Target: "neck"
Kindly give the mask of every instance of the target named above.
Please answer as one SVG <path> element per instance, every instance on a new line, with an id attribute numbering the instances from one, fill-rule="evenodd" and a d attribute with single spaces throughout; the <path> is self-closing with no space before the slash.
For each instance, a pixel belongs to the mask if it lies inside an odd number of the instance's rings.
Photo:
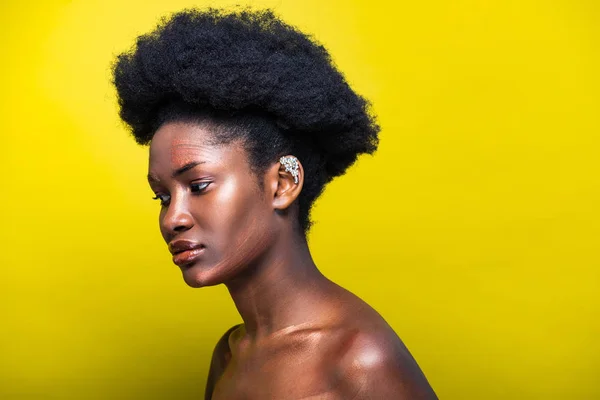
<path id="1" fill-rule="evenodd" d="M 316 304 L 322 287 L 329 282 L 318 270 L 312 259 L 306 240 L 295 234 L 291 233 L 287 235 L 282 235 L 268 251 L 262 255 L 255 265 L 249 266 L 247 272 L 227 283 L 227 287 L 239 313 L 243 319 L 246 332 L 251 338 L 256 338 L 270 335 L 276 332 L 292 330 L 299 325 L 309 324 L 314 317 L 312 304 Z"/>

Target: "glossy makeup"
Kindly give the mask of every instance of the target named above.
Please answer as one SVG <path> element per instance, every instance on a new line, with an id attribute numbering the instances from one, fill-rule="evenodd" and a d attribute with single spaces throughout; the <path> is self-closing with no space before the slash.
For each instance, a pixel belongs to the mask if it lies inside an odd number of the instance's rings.
<path id="1" fill-rule="evenodd" d="M 223 283 L 240 273 L 244 268 L 252 265 L 256 258 L 266 251 L 275 233 L 273 206 L 258 184 L 257 177 L 251 171 L 242 142 L 236 141 L 226 144 L 216 144 L 214 128 L 207 124 L 174 122 L 164 124 L 156 132 L 150 145 L 149 168 L 148 180 L 152 189 L 156 195 L 161 233 L 173 256 L 173 262 L 181 268 L 185 282 L 192 287 L 208 286 Z"/>

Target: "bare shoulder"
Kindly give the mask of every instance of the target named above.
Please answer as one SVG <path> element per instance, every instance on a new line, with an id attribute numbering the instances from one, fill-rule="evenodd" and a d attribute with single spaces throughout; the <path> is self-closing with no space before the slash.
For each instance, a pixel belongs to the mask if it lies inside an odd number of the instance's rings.
<path id="1" fill-rule="evenodd" d="M 217 380 L 220 378 L 227 365 L 231 356 L 231 351 L 229 342 L 232 331 L 233 332 L 242 325 L 238 324 L 227 330 L 217 342 L 213 351 L 212 357 L 209 370 L 205 392 L 205 400 L 210 400 Z"/>
<path id="2" fill-rule="evenodd" d="M 415 360 L 396 334 L 391 329 L 361 330 L 350 332 L 341 343 L 337 373 L 341 383 L 337 387 L 337 394 L 340 398 L 357 400 L 364 399 L 377 399 L 384 400 L 388 399 L 433 400 L 437 397 Z"/>

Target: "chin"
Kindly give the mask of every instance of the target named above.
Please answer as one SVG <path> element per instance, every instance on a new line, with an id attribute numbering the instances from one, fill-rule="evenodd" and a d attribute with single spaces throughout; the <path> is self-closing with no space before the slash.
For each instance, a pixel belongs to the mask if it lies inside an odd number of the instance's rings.
<path id="1" fill-rule="evenodd" d="M 202 267 L 195 265 L 190 266 L 182 268 L 182 275 L 185 282 L 188 286 L 194 288 L 198 288 L 210 286 L 214 286 L 220 284 L 224 282 L 220 274 L 216 273 L 215 268 L 210 268 Z"/>

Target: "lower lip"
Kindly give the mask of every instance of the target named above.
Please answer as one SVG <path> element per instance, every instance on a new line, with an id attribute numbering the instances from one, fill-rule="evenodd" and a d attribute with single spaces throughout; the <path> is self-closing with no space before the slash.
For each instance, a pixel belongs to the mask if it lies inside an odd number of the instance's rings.
<path id="1" fill-rule="evenodd" d="M 175 264 L 181 267 L 185 266 L 189 264 L 197 261 L 204 252 L 204 247 L 188 250 L 176 254 L 172 257 L 174 264 Z"/>

